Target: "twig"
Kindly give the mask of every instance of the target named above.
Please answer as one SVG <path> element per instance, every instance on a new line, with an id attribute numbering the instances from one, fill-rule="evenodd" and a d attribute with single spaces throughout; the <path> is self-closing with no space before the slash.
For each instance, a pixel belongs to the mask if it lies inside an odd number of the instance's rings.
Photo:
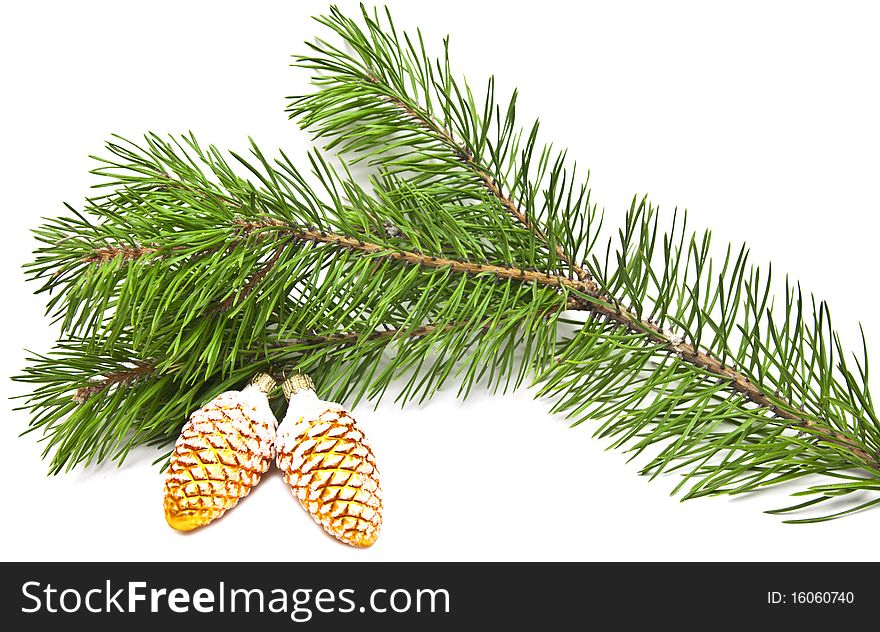
<path id="1" fill-rule="evenodd" d="M 151 374 L 156 368 L 152 363 L 143 361 L 133 361 L 135 366 L 129 369 L 112 372 L 107 374 L 102 378 L 87 386 L 77 389 L 72 398 L 77 403 L 82 404 L 94 395 L 103 391 L 115 385 L 126 384 Z"/>
<path id="2" fill-rule="evenodd" d="M 107 263 L 119 257 L 125 260 L 132 260 L 137 259 L 143 256 L 157 252 L 155 248 L 140 246 L 131 246 L 113 247 L 112 246 L 95 249 L 92 254 L 82 259 L 84 262 L 102 264 Z"/>

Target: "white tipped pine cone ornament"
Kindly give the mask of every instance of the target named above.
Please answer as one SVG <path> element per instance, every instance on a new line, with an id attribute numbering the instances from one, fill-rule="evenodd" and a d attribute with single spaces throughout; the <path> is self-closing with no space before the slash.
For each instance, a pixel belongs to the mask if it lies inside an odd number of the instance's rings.
<path id="1" fill-rule="evenodd" d="M 289 400 L 287 412 L 278 429 L 276 440 L 277 464 L 293 494 L 310 514 L 329 534 L 350 545 L 358 547 L 372 546 L 378 536 L 382 520 L 382 497 L 374 456 L 364 436 L 349 413 L 337 404 L 320 400 L 316 395 L 311 379 L 304 375 L 294 375 L 283 383 L 284 394 Z"/>
<path id="2" fill-rule="evenodd" d="M 221 516 L 230 509 L 254 487 L 272 463 L 277 421 L 270 408 L 266 393 L 276 386 L 275 380 L 266 374 L 258 374 L 244 390 L 224 392 L 191 415 L 176 443 L 165 478 L 164 509 L 167 523 L 175 529 L 186 531 L 206 525 Z"/>

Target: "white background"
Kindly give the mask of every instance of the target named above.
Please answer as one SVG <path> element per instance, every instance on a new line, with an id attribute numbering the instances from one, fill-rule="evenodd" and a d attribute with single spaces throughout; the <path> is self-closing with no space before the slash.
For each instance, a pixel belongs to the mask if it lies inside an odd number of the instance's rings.
<path id="1" fill-rule="evenodd" d="M 737 3 L 725 8 L 699 3 L 390 2 L 399 26 L 420 26 L 436 52 L 444 34 L 451 33 L 455 68 L 479 86 L 493 72 L 504 90 L 519 86 L 522 122 L 540 114 L 546 138 L 568 146 L 580 165 L 591 168 L 594 196 L 614 224 L 634 194 L 648 193 L 663 208 L 688 207 L 694 227 L 711 227 L 719 243 L 749 241 L 755 261 L 772 261 L 777 274 L 788 272 L 830 303 L 844 338 L 854 345 L 861 320 L 876 351 L 880 346 L 877 283 L 878 175 L 880 168 L 879 14 L 871 3 Z M 23 412 L 8 412 L 0 426 L 2 497 L 0 560 L 845 560 L 880 559 L 875 541 L 880 510 L 815 526 L 788 526 L 761 511 L 788 503 L 788 488 L 736 500 L 721 498 L 681 502 L 669 496 L 674 476 L 649 483 L 625 457 L 591 438 L 589 425 L 571 429 L 525 391 L 498 397 L 480 393 L 461 404 L 449 389 L 421 408 L 361 405 L 356 411 L 378 454 L 385 492 L 385 527 L 372 550 L 352 550 L 324 535 L 291 497 L 279 475 L 272 474 L 230 514 L 204 530 L 184 536 L 167 528 L 161 511 L 161 475 L 151 464 L 153 449 L 138 451 L 120 468 L 107 466 L 49 478 L 34 437 L 17 438 L 28 422 Z M 266 149 L 281 147 L 294 157 L 309 141 L 283 114 L 284 96 L 306 90 L 304 73 L 288 67 L 289 55 L 320 30 L 308 17 L 326 9 L 323 2 L 18 2 L 4 8 L 0 110 L 2 137 L 3 375 L 12 376 L 23 367 L 23 347 L 45 352 L 56 334 L 42 315 L 44 298 L 32 296 L 19 271 L 34 244 L 28 232 L 42 217 L 63 212 L 62 201 L 78 204 L 96 179 L 86 173 L 108 135 L 195 131 L 202 141 L 241 151 L 249 134 Z M 22 385 L 3 380 L 2 396 L 22 393 Z"/>

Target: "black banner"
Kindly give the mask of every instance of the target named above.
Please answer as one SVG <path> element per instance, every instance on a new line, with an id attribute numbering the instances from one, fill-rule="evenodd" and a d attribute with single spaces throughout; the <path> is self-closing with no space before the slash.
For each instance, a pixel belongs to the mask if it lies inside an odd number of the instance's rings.
<path id="1" fill-rule="evenodd" d="M 0 599 L 4 629 L 18 630 L 34 624 L 59 626 L 82 623 L 90 630 L 117 630 L 131 624 L 207 625 L 211 630 L 238 629 L 251 621 L 267 629 L 394 629 L 449 630 L 453 625 L 476 623 L 515 629 L 568 629 L 572 623 L 579 629 L 630 629 L 634 625 L 679 629 L 778 624 L 829 621 L 837 625 L 874 619 L 879 588 L 877 564 L 641 563 L 264 563 L 218 564 L 182 563 L 3 563 Z"/>

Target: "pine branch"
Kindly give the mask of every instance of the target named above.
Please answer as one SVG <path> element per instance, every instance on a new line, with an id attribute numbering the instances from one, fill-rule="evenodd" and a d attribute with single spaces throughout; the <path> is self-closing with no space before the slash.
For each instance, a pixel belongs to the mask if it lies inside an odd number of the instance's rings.
<path id="1" fill-rule="evenodd" d="M 653 476 L 678 471 L 684 498 L 742 493 L 808 476 L 825 478 L 797 493 L 811 499 L 780 511 L 795 511 L 849 495 L 844 510 L 804 521 L 834 518 L 875 505 L 880 499 L 862 500 L 864 492 L 880 492 L 880 423 L 870 394 L 867 349 L 851 357 L 831 326 L 829 308 L 786 281 L 784 299 L 774 305 L 770 274 L 749 263 L 745 246 L 713 259 L 709 232 L 691 233 L 677 212 L 663 231 L 656 207 L 636 198 L 606 249 L 597 247 L 603 218 L 564 152 L 538 145 L 538 124 L 522 129 L 516 122 L 516 94 L 498 103 L 492 79 L 479 106 L 469 85 L 452 75 L 447 44 L 439 61 L 428 58 L 421 36 L 398 32 L 389 18 L 363 12 L 359 23 L 334 10 L 320 21 L 343 40 L 339 46 L 320 40 L 297 63 L 315 72 L 315 92 L 294 98 L 288 111 L 331 149 L 373 169 L 367 183 L 315 152 L 308 155 L 312 173 L 302 174 L 284 153 L 272 161 L 254 144 L 248 157 L 201 146 L 194 137 L 166 140 L 148 134 L 143 146 L 114 139 L 96 171 L 104 194 L 35 230 L 41 245 L 27 271 L 50 296 L 48 312 L 59 322 L 63 337 L 53 354 L 33 357 L 22 379 L 36 386 L 25 403 L 53 452 L 52 470 L 124 455 L 136 445 L 169 441 L 191 408 L 262 369 L 307 371 L 329 398 L 378 401 L 392 384 L 400 385 L 399 401 L 424 400 L 455 376 L 465 397 L 477 383 L 497 390 L 532 382 L 574 423 L 596 421 L 599 435 L 637 455 L 654 452 L 641 472 Z M 574 331 L 562 337 L 560 322 Z"/>
<path id="2" fill-rule="evenodd" d="M 314 228 L 287 225 L 282 222 L 272 220 L 251 222 L 235 221 L 232 226 L 241 236 L 227 243 L 232 244 L 251 236 L 267 235 L 265 228 L 271 228 L 271 232 L 288 237 L 290 242 L 303 241 L 329 245 L 370 255 L 379 255 L 387 260 L 432 269 L 448 269 L 454 272 L 471 275 L 491 275 L 498 279 L 507 279 L 550 287 L 564 287 L 598 299 L 602 298 L 596 284 L 572 280 L 560 275 L 512 266 L 503 266 L 438 257 L 405 250 L 391 250 L 386 246 L 343 235 Z M 277 262 L 284 250 L 284 244 L 277 247 L 269 261 L 255 273 L 237 296 L 241 299 L 251 293 Z M 125 259 L 130 260 L 157 253 L 157 249 L 129 249 Z M 98 248 L 95 255 L 86 259 L 100 263 L 111 261 L 116 257 L 98 258 L 106 249 Z M 215 311 L 225 311 L 235 303 L 235 298 L 231 296 L 215 307 Z"/>
<path id="3" fill-rule="evenodd" d="M 225 241 L 227 250 L 251 238 L 264 238 L 268 236 L 282 235 L 287 239 L 276 247 L 271 257 L 250 278 L 240 291 L 215 304 L 210 311 L 217 312 L 226 311 L 253 292 L 264 278 L 275 266 L 286 249 L 297 242 L 310 242 L 382 257 L 386 260 L 429 269 L 447 269 L 453 272 L 474 276 L 488 275 L 500 280 L 508 280 L 548 287 L 565 288 L 575 292 L 582 297 L 568 299 L 567 310 L 590 309 L 590 297 L 600 301 L 606 299 L 593 281 L 575 281 L 561 275 L 510 266 L 502 266 L 445 258 L 404 250 L 391 250 L 386 246 L 314 228 L 289 225 L 279 220 L 263 219 L 257 221 L 234 220 L 230 227 L 231 236 Z M 103 265 L 115 260 L 116 256 L 103 256 L 110 250 L 127 253 L 122 260 L 129 261 L 148 256 L 156 257 L 171 256 L 180 249 L 172 249 L 167 253 L 155 248 L 99 248 L 83 260 Z M 426 325 L 428 331 L 433 331 L 432 326 Z M 360 335 L 347 333 L 340 336 Z"/>
<path id="4" fill-rule="evenodd" d="M 390 250 L 385 246 L 331 232 L 290 226 L 280 226 L 277 231 L 286 235 L 292 239 L 332 245 L 366 254 L 383 256 L 387 260 L 432 269 L 447 269 L 453 272 L 471 275 L 490 275 L 498 279 L 506 279 L 549 287 L 563 287 L 588 295 L 591 288 L 596 292 L 596 286 L 577 281 L 573 281 L 561 275 L 510 266 L 501 266 L 434 256 L 403 250 Z"/>
<path id="5" fill-rule="evenodd" d="M 594 282 L 582 283 L 551 274 L 497 266 L 488 266 L 433 257 L 406 251 L 389 252 L 383 246 L 319 230 L 290 226 L 278 220 L 265 220 L 251 221 L 235 220 L 232 227 L 236 241 L 280 232 L 292 240 L 302 240 L 355 250 L 367 254 L 378 254 L 395 261 L 427 268 L 449 268 L 456 272 L 473 275 L 490 274 L 500 278 L 555 287 L 565 287 L 595 299 L 594 303 L 585 302 L 583 298 L 571 298 L 566 307 L 573 310 L 588 309 L 635 332 L 644 334 L 652 341 L 677 354 L 685 361 L 730 382 L 732 388 L 742 393 L 755 404 L 766 407 L 782 418 L 794 421 L 796 425 L 812 430 L 848 449 L 870 466 L 877 467 L 876 458 L 860 448 L 851 439 L 818 421 L 805 418 L 791 412 L 791 406 L 784 403 L 775 404 L 743 375 L 704 352 L 662 330 L 654 323 L 641 319 L 624 309 L 611 303 Z M 350 341 L 364 335 L 358 332 L 300 339 L 297 344 L 311 347 L 323 341 Z M 283 251 L 279 245 L 268 264 L 253 275 L 240 296 L 249 294 L 277 261 Z M 366 335 L 369 340 L 396 337 L 401 333 L 396 329 L 389 330 Z M 414 330 L 414 336 L 426 335 L 439 329 L 433 325 L 423 325 Z M 142 250 L 140 255 L 155 255 L 156 249 Z M 446 325 L 440 330 L 448 331 L 454 326 Z M 97 388 L 91 385 L 83 391 Z M 121 371 L 112 375 L 126 375 Z"/>

